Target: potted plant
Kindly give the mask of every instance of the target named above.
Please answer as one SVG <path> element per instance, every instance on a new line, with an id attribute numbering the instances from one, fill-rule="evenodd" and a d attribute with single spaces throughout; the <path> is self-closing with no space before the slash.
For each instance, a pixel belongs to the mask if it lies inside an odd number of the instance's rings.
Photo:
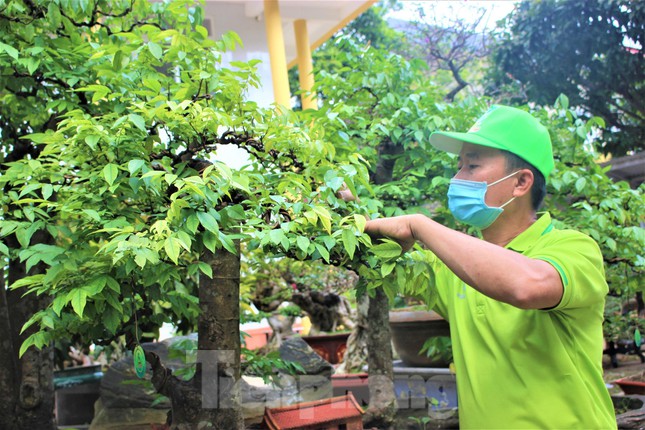
<path id="1" fill-rule="evenodd" d="M 448 367 L 452 359 L 452 353 L 449 323 L 437 313 L 424 307 L 414 306 L 413 307 L 397 308 L 391 310 L 389 316 L 390 327 L 392 332 L 392 340 L 394 348 L 400 358 L 405 365 L 413 367 Z"/>

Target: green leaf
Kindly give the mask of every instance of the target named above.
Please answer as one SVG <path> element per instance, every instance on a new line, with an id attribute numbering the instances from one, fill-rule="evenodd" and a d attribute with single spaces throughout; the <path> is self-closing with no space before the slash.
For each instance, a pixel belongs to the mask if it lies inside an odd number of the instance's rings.
<path id="1" fill-rule="evenodd" d="M 383 258 L 395 258 L 400 256 L 402 252 L 401 246 L 397 243 L 393 241 L 386 241 L 386 242 L 376 245 L 371 248 L 371 252 L 377 256 Z"/>
<path id="2" fill-rule="evenodd" d="M 191 213 L 186 220 L 185 225 L 189 232 L 195 234 L 200 224 L 200 222 L 198 218 L 195 214 L 196 213 Z"/>
<path id="3" fill-rule="evenodd" d="M 587 181 L 585 177 L 579 177 L 575 183 L 575 188 L 578 193 L 582 193 L 582 192 L 586 186 Z"/>
<path id="4" fill-rule="evenodd" d="M 32 75 L 33 75 L 36 70 L 38 70 L 38 66 L 40 65 L 40 60 L 36 58 L 31 58 L 27 59 L 27 70 L 31 76 Z"/>
<path id="5" fill-rule="evenodd" d="M 96 221 L 99 222 L 101 221 L 101 218 L 97 211 L 92 209 L 84 209 L 83 212 Z"/>
<path id="6" fill-rule="evenodd" d="M 147 261 L 146 257 L 141 250 L 136 250 L 135 252 L 135 256 L 134 260 L 137 265 L 141 268 L 143 269 L 146 265 Z"/>
<path id="7" fill-rule="evenodd" d="M 388 263 L 384 263 L 381 267 L 381 276 L 385 278 L 388 274 L 389 275 L 396 266 L 396 262 L 386 262 Z"/>
<path id="8" fill-rule="evenodd" d="M 94 93 L 92 97 L 92 102 L 95 103 L 103 99 L 111 92 L 109 88 L 105 86 L 99 85 L 92 85 L 93 89 L 94 89 Z"/>
<path id="9" fill-rule="evenodd" d="M 285 233 L 280 229 L 274 229 L 269 232 L 269 237 L 271 242 L 275 245 L 280 245 L 285 237 Z"/>
<path id="10" fill-rule="evenodd" d="M 118 166 L 112 163 L 110 163 L 103 167 L 102 173 L 104 178 L 110 187 L 111 186 L 112 186 L 118 175 Z"/>
<path id="11" fill-rule="evenodd" d="M 118 299 L 116 294 L 115 294 L 110 291 L 107 291 L 109 292 L 103 294 L 103 298 L 117 311 L 121 314 L 123 312 L 123 308 L 121 303 Z"/>
<path id="12" fill-rule="evenodd" d="M 357 244 L 357 239 L 353 231 L 349 229 L 344 229 L 342 232 L 342 240 L 344 248 L 348 255 L 350 259 L 353 259 L 355 251 Z"/>
<path id="13" fill-rule="evenodd" d="M 73 308 L 75 312 L 79 317 L 83 317 L 84 307 L 85 309 L 87 298 L 87 294 L 85 290 L 81 288 L 76 288 L 68 293 L 68 298 L 71 303 Z"/>
<path id="14" fill-rule="evenodd" d="M 209 213 L 201 212 L 196 212 L 197 217 L 201 225 L 207 230 L 213 233 L 219 233 L 219 227 L 217 222 L 213 215 Z"/>
<path id="15" fill-rule="evenodd" d="M 33 184 L 29 184 L 22 189 L 19 195 L 19 199 L 29 194 L 33 191 L 37 189 L 40 189 L 41 185 L 42 184 L 36 183 L 31 183 Z"/>
<path id="16" fill-rule="evenodd" d="M 149 88 L 158 94 L 161 91 L 162 87 L 158 80 L 154 79 L 144 78 L 142 81 L 145 87 Z"/>
<path id="17" fill-rule="evenodd" d="M 111 334 L 115 334 L 121 322 L 121 314 L 117 310 L 112 307 L 108 307 L 101 315 L 101 321 L 105 327 Z"/>
<path id="18" fill-rule="evenodd" d="M 220 241 L 225 249 L 231 253 L 235 255 L 239 254 L 232 239 L 220 231 L 218 234 Z"/>
<path id="19" fill-rule="evenodd" d="M 157 59 L 161 59 L 163 55 L 163 51 L 161 47 L 161 46 L 156 43 L 152 42 L 148 42 L 147 46 L 152 55 Z"/>
<path id="20" fill-rule="evenodd" d="M 50 184 L 43 184 L 42 187 L 41 191 L 42 193 L 43 199 L 48 200 L 51 196 L 53 193 L 53 186 Z"/>
<path id="21" fill-rule="evenodd" d="M 106 285 L 107 279 L 105 276 L 99 276 L 91 281 L 90 283 L 82 288 L 87 294 L 87 295 L 91 297 L 100 294 L 103 289 Z"/>
<path id="22" fill-rule="evenodd" d="M 19 357 L 20 359 L 29 347 L 34 346 L 39 349 L 48 343 L 47 337 L 45 333 L 41 332 L 36 332 L 28 337 L 21 346 L 19 353 Z"/>
<path id="23" fill-rule="evenodd" d="M 562 109 L 568 109 L 569 105 L 569 98 L 564 94 L 560 94 L 557 99 L 556 101 L 557 105 L 558 103 Z"/>
<path id="24" fill-rule="evenodd" d="M 191 238 L 186 232 L 182 231 L 178 231 L 177 234 L 177 240 L 178 238 L 180 245 L 188 252 L 192 251 L 191 250 L 192 240 Z"/>
<path id="25" fill-rule="evenodd" d="M 367 222 L 367 218 L 364 216 L 355 214 L 354 217 L 355 223 L 358 230 L 362 233 L 364 232 L 365 226 Z"/>
<path id="26" fill-rule="evenodd" d="M 30 244 L 31 238 L 35 232 L 42 226 L 38 223 L 32 223 L 29 227 L 25 228 L 20 227 L 16 229 L 15 234 L 20 244 L 23 248 L 27 248 Z"/>
<path id="27" fill-rule="evenodd" d="M 329 252 L 323 245 L 316 243 L 315 242 L 315 246 L 318 252 L 325 261 L 329 262 L 329 256 L 330 258 Z"/>
<path id="28" fill-rule="evenodd" d="M 68 295 L 57 295 L 52 302 L 51 307 L 54 312 L 60 317 L 61 313 L 61 311 L 68 302 L 69 304 L 69 300 L 67 296 Z"/>
<path id="29" fill-rule="evenodd" d="M 213 275 L 211 266 L 204 262 L 199 262 L 198 265 L 199 270 L 207 276 L 212 279 Z"/>
<path id="30" fill-rule="evenodd" d="M 178 259 L 181 245 L 177 239 L 172 237 L 168 237 L 164 243 L 164 248 L 169 258 L 176 264 L 178 264 Z"/>
<path id="31" fill-rule="evenodd" d="M 296 240 L 296 244 L 299 249 L 303 252 L 306 253 L 309 246 L 311 242 L 310 241 L 307 237 L 303 236 L 298 236 Z"/>
<path id="32" fill-rule="evenodd" d="M 203 235 L 203 242 L 205 247 L 212 252 L 216 252 L 219 242 L 216 235 L 210 231 L 206 231 Z"/>
<path id="33" fill-rule="evenodd" d="M 122 293 L 121 292 L 121 288 L 118 282 L 113 278 L 109 276 L 107 276 L 107 285 L 110 289 L 118 294 Z"/>
<path id="34" fill-rule="evenodd" d="M 129 121 L 142 131 L 147 132 L 145 119 L 139 115 L 135 114 L 129 114 L 128 117 Z"/>
<path id="35" fill-rule="evenodd" d="M 145 161 L 140 159 L 133 159 L 135 160 L 130 160 L 128 163 L 128 171 L 129 171 L 131 175 L 133 175 L 138 171 L 145 165 Z"/>
<path id="36" fill-rule="evenodd" d="M 15 48 L 11 46 L 4 43 L 0 42 L 0 52 L 5 52 L 15 60 L 17 60 L 19 55 L 19 51 Z"/>
<path id="37" fill-rule="evenodd" d="M 331 216 L 329 212 L 326 208 L 322 206 L 317 205 L 312 207 L 313 211 L 318 215 L 318 217 L 322 224 L 324 229 L 329 233 L 331 233 Z"/>

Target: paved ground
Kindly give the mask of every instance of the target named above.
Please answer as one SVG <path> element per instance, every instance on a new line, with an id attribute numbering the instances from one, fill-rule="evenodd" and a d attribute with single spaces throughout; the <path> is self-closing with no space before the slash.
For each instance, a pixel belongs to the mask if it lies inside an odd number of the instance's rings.
<path id="1" fill-rule="evenodd" d="M 615 380 L 640 373 L 645 369 L 645 364 L 641 362 L 639 357 L 635 355 L 623 355 L 619 354 L 618 357 L 619 366 L 617 368 L 613 368 L 610 363 L 608 355 L 603 356 L 604 379 L 608 386 L 609 390 L 612 395 L 622 395 L 623 393 L 619 386 L 613 383 Z"/>

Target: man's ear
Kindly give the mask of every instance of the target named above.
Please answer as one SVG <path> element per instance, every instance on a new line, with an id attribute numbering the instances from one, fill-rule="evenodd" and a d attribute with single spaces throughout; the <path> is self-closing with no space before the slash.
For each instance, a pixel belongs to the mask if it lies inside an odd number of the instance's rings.
<path id="1" fill-rule="evenodd" d="M 516 182 L 513 194 L 514 197 L 520 197 L 524 195 L 529 194 L 531 189 L 534 182 L 534 177 L 533 172 L 529 169 L 522 169 L 516 176 Z"/>

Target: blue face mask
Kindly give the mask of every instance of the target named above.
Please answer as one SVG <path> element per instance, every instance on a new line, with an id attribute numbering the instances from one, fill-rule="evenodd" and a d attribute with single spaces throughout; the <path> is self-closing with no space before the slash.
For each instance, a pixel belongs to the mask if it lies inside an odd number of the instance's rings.
<path id="1" fill-rule="evenodd" d="M 457 220 L 481 229 L 484 229 L 490 226 L 502 212 L 504 207 L 514 200 L 514 197 L 500 207 L 490 207 L 485 202 L 485 197 L 488 187 L 496 184 L 515 175 L 518 171 L 513 173 L 490 184 L 485 182 L 481 182 L 457 179 L 451 179 L 448 194 L 448 205 L 450 210 Z"/>

